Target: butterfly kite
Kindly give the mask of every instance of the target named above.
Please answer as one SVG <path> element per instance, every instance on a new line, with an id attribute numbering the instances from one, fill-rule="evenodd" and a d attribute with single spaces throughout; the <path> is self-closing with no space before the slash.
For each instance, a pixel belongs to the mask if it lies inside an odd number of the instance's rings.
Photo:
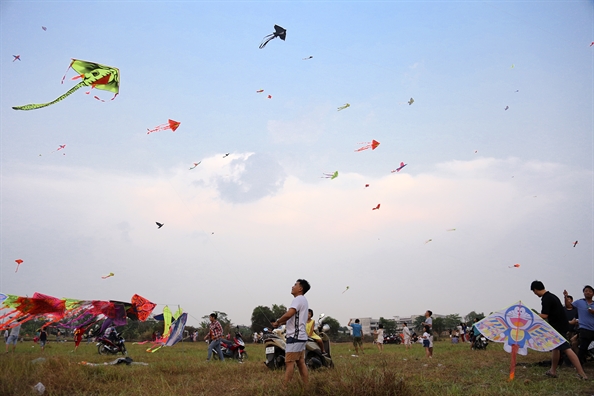
<path id="1" fill-rule="evenodd" d="M 411 97 L 409 101 L 407 102 L 409 105 L 409 106 L 413 104 L 414 103 L 414 99 Z"/>
<path id="2" fill-rule="evenodd" d="M 188 169 L 191 170 L 197 167 L 201 162 L 201 161 L 197 163 L 193 163 L 194 166 Z"/>
<path id="3" fill-rule="evenodd" d="M 286 35 L 286 29 L 285 29 L 280 26 L 276 25 L 274 25 L 275 32 L 271 34 L 264 37 L 259 47 L 261 50 L 265 47 L 268 42 L 277 37 L 278 37 L 282 40 L 285 41 Z"/>
<path id="4" fill-rule="evenodd" d="M 159 131 L 168 130 L 172 130 L 174 133 L 179 126 L 180 124 L 181 123 L 170 119 L 169 118 L 168 123 L 159 125 L 152 129 L 147 129 L 147 134 L 148 134 Z"/>
<path id="5" fill-rule="evenodd" d="M 375 207 L 371 209 L 374 210 L 379 210 L 380 209 L 380 205 L 382 204 L 379 204 Z"/>
<path id="6" fill-rule="evenodd" d="M 31 104 L 13 107 L 16 110 L 31 110 L 46 107 L 56 103 L 64 99 L 80 88 L 87 86 L 115 93 L 113 99 L 119 94 L 119 82 L 120 80 L 119 69 L 95 63 L 73 59 L 67 71 L 71 68 L 75 70 L 79 75 L 72 79 L 83 79 L 63 95 L 50 102 L 42 104 Z M 62 80 L 63 83 L 65 75 Z"/>
<path id="7" fill-rule="evenodd" d="M 156 224 L 158 227 L 159 230 L 164 224 L 164 223 L 155 222 L 157 223 Z"/>
<path id="8" fill-rule="evenodd" d="M 508 266 L 508 268 L 520 268 L 521 265 L 519 264 L 515 264 L 512 266 Z"/>
<path id="9" fill-rule="evenodd" d="M 573 247 L 577 247 L 576 246 L 578 243 L 577 239 L 574 243 L 573 241 Z"/>
<path id="10" fill-rule="evenodd" d="M 332 180 L 338 177 L 338 171 L 333 172 L 335 173 L 324 173 L 324 176 L 320 177 L 323 178 L 330 178 Z"/>
<path id="11" fill-rule="evenodd" d="M 340 111 L 345 109 L 351 106 L 349 105 L 351 104 L 347 103 L 345 104 L 344 105 L 337 108 L 337 111 Z"/>
<path id="12" fill-rule="evenodd" d="M 22 259 L 16 259 L 15 262 L 17 263 L 17 267 L 16 268 L 15 273 L 19 271 L 18 270 L 21 263 L 22 265 L 23 261 Z"/>
<path id="13" fill-rule="evenodd" d="M 114 275 L 114 273 L 109 273 L 108 275 L 100 277 L 103 279 L 106 279 L 110 277 L 113 277 Z"/>
<path id="14" fill-rule="evenodd" d="M 13 62 L 17 60 L 21 61 L 20 56 L 21 55 L 13 55 L 14 59 L 13 58 Z"/>
<path id="15" fill-rule="evenodd" d="M 490 340 L 496 342 L 503 343 L 505 351 L 512 354 L 509 380 L 514 380 L 516 358 L 516 354 L 527 355 L 527 348 L 543 352 L 550 351 L 557 347 L 565 342 L 564 337 L 556 331 L 545 321 L 538 315 L 520 301 L 499 311 L 493 313 L 474 325 L 480 333 Z"/>
<path id="16" fill-rule="evenodd" d="M 370 149 L 375 150 L 380 144 L 381 143 L 375 140 L 372 140 L 372 142 L 360 143 L 361 144 L 365 144 L 364 146 L 359 148 L 360 149 L 356 149 L 355 152 L 358 152 L 366 150 L 372 148 Z"/>

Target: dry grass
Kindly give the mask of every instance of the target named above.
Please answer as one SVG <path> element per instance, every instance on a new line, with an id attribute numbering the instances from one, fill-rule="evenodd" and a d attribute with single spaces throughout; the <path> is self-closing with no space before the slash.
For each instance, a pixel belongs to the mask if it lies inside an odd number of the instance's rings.
<path id="1" fill-rule="evenodd" d="M 129 356 L 138 362 L 147 362 L 148 366 L 133 365 L 105 366 L 94 367 L 79 365 L 81 361 L 100 363 L 112 361 L 115 356 L 99 356 L 93 344 L 83 344 L 75 354 L 72 343 L 51 343 L 43 354 L 33 342 L 18 344 L 16 353 L 0 354 L 0 395 L 34 395 L 32 388 L 38 382 L 44 383 L 47 395 L 208 395 L 216 394 L 237 395 L 487 395 L 594 395 L 594 381 L 578 381 L 572 368 L 564 368 L 559 371 L 559 378 L 553 379 L 544 376 L 546 368 L 531 365 L 536 362 L 550 358 L 550 354 L 532 352 L 526 357 L 519 356 L 517 361 L 528 363 L 525 367 L 519 366 L 516 370 L 516 380 L 508 382 L 510 356 L 498 344 L 491 344 L 488 351 L 471 351 L 467 345 L 454 345 L 444 342 L 436 343 L 434 359 L 428 360 L 424 355 L 424 350 L 419 344 L 407 352 L 403 346 L 386 345 L 383 354 L 372 348 L 362 357 L 352 357 L 349 343 L 333 345 L 332 353 L 336 365 L 335 369 L 310 372 L 310 385 L 307 390 L 302 387 L 297 372 L 291 386 L 283 389 L 283 371 L 272 372 L 264 366 L 264 346 L 249 344 L 246 348 L 251 359 L 242 365 L 234 361 L 218 362 L 205 362 L 207 346 L 203 343 L 185 343 L 153 353 L 146 353 L 143 345 L 128 345 Z M 594 379 L 594 367 L 586 367 L 586 372 Z M 45 357 L 45 362 L 31 363 L 37 357 Z"/>

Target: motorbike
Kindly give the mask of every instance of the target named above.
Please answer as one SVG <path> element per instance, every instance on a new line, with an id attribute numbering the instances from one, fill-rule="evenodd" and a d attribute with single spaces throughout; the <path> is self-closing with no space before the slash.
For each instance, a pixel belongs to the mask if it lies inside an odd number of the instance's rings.
<path id="1" fill-rule="evenodd" d="M 483 349 L 481 350 L 486 350 L 488 345 L 488 339 L 481 334 L 475 337 L 472 347 L 473 350 L 478 350 Z"/>
<path id="2" fill-rule="evenodd" d="M 242 337 L 238 327 L 234 337 L 232 340 L 222 339 L 221 342 L 221 349 L 225 358 L 232 358 L 238 360 L 241 364 L 243 361 L 248 359 L 248 355 L 245 349 L 245 344 Z"/>
<path id="3" fill-rule="evenodd" d="M 321 314 L 318 320 L 318 331 L 319 335 L 322 340 L 326 353 L 322 354 L 320 347 L 314 339 L 308 337 L 305 347 L 305 362 L 309 369 L 317 369 L 321 367 L 333 368 L 334 366 L 330 353 L 330 340 L 327 333 L 330 329 L 329 324 L 323 324 L 323 319 L 325 315 Z M 271 333 L 266 333 L 263 337 L 265 346 L 266 358 L 265 365 L 271 369 L 277 369 L 285 366 L 285 357 L 286 341 L 284 335 L 286 329 L 283 325 L 281 328 L 273 330 Z"/>
<path id="4" fill-rule="evenodd" d="M 115 340 L 109 337 L 102 336 L 97 338 L 97 344 L 99 354 L 116 354 L 121 352 L 123 356 L 128 354 L 125 346 L 125 342 L 124 338 L 120 335 L 116 335 Z"/>

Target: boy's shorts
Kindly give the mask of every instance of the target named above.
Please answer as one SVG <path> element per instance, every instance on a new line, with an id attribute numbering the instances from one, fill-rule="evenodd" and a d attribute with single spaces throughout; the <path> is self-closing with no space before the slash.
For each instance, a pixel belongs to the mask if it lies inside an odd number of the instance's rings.
<path id="1" fill-rule="evenodd" d="M 291 344 L 286 344 L 285 362 L 294 362 L 299 360 L 305 357 L 305 342 L 296 342 Z"/>
<path id="2" fill-rule="evenodd" d="M 353 340 L 353 344 L 355 347 L 358 346 L 362 346 L 362 337 L 354 337 Z"/>
<path id="3" fill-rule="evenodd" d="M 10 335 L 6 343 L 8 345 L 12 344 L 17 346 L 18 336 L 14 335 Z"/>

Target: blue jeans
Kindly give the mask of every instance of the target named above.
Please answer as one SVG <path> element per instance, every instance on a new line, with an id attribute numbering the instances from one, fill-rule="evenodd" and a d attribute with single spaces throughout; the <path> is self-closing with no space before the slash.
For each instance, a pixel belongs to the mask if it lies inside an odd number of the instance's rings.
<path id="1" fill-rule="evenodd" d="M 208 347 L 208 351 L 207 360 L 211 359 L 213 349 L 217 352 L 220 360 L 224 362 L 224 357 L 221 348 L 220 343 L 221 345 L 221 341 L 220 339 L 216 339 L 216 340 L 211 341 Z"/>

